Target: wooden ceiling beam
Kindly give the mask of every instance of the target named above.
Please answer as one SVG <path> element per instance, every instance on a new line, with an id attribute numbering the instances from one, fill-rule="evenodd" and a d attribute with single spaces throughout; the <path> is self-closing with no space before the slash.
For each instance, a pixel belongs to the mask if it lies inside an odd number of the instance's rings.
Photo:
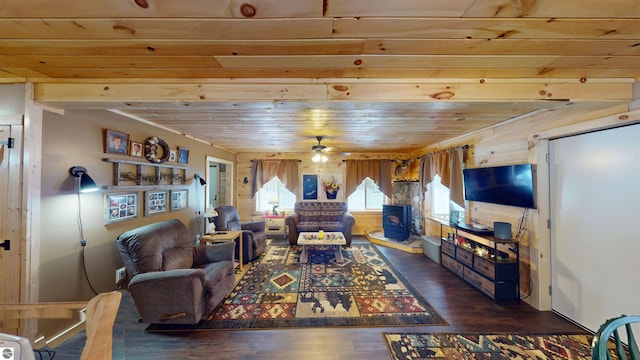
<path id="1" fill-rule="evenodd" d="M 271 1 L 249 0 L 191 0 L 187 3 L 182 3 L 178 1 L 122 1 L 98 0 L 86 1 L 64 0 L 53 2 L 46 0 L 30 0 L 29 2 L 13 1 L 3 1 L 1 17 L 17 17 L 62 18 L 76 17 L 93 18 L 107 17 L 112 18 L 138 17 L 145 18 L 183 17 L 192 18 L 246 18 L 319 17 L 323 16 L 323 0 L 285 0 Z"/>
<path id="2" fill-rule="evenodd" d="M 333 30 L 333 18 L 293 18 L 284 20 L 280 19 L 198 19 L 188 18 L 154 19 L 130 18 L 117 19 L 69 18 L 61 19 L 55 18 L 39 19 L 35 18 L 5 19 L 0 18 L 0 33 L 3 39 L 74 39 L 78 40 L 115 39 L 212 39 L 226 40 L 313 39 L 331 38 Z"/>
<path id="3" fill-rule="evenodd" d="M 321 18 L 263 19 L 211 19 L 177 18 L 148 19 L 140 18 L 68 18 L 64 19 L 52 18 L 43 19 L 31 18 L 0 18 L 0 31 L 3 39 L 75 39 L 79 40 L 122 39 L 162 39 L 247 40 L 357 38 L 463 39 L 598 39 L 637 40 L 637 30 L 640 26 L 640 18 L 584 18 L 580 19 L 564 18 L 423 18 L 398 18 L 392 17 L 370 18 L 363 17 Z"/>
<path id="4" fill-rule="evenodd" d="M 139 39 L 97 40 L 87 41 L 83 40 L 43 39 L 0 39 L 0 53 L 6 55 L 36 55 L 95 56 L 102 55 L 107 56 L 116 54 L 120 56 L 174 56 L 178 55 L 205 56 L 225 55 L 232 56 L 255 55 L 295 55 L 306 54 L 310 55 L 327 54 L 362 54 L 365 43 L 365 39 L 292 39 L 270 40 L 214 40 L 200 39 L 196 40 L 186 39 L 169 40 L 157 39 Z M 619 43 L 615 48 L 625 48 L 632 44 Z M 599 52 L 592 55 L 603 55 Z M 573 52 L 572 55 L 581 55 Z M 598 46 L 598 43 L 590 45 Z"/>
<path id="5" fill-rule="evenodd" d="M 399 78 L 423 78 L 440 79 L 463 78 L 478 80 L 483 79 L 500 79 L 518 81 L 518 79 L 535 78 L 547 81 L 555 81 L 563 79 L 572 79 L 584 81 L 597 81 L 601 80 L 608 81 L 618 79 L 631 79 L 640 77 L 640 70 L 616 69 L 554 68 L 501 69 L 497 68 L 489 69 L 451 69 L 447 68 L 437 69 L 413 69 L 391 68 L 345 68 L 345 78 L 365 78 L 370 79 Z"/>
<path id="6" fill-rule="evenodd" d="M 229 69 L 253 69 L 257 68 L 274 69 L 283 68 L 287 69 L 304 68 L 366 68 L 370 67 L 379 68 L 432 69 L 491 69 L 554 68 L 609 68 L 640 69 L 640 56 L 568 56 L 562 57 L 555 55 L 313 55 L 303 55 L 299 56 L 214 56 L 222 67 Z M 0 57 L 0 65 L 4 64 Z"/>
<path id="7" fill-rule="evenodd" d="M 515 17 L 532 18 L 536 17 L 549 18 L 565 17 L 572 18 L 596 18 L 619 17 L 640 17 L 640 7 L 636 0 L 596 1 L 574 0 L 565 0 L 561 1 L 553 0 L 486 0 L 484 1 L 475 1 L 471 7 L 464 14 L 465 17 Z"/>
<path id="8" fill-rule="evenodd" d="M 620 39 L 637 40 L 637 32 L 640 27 L 640 18 L 595 19 L 591 18 L 578 19 L 566 18 L 434 18 L 397 18 L 389 17 L 373 18 L 360 17 L 356 18 L 335 18 L 333 38 L 401 38 L 464 39 L 501 39 L 505 38 L 518 39 Z"/>
<path id="9" fill-rule="evenodd" d="M 237 82 L 245 81 L 259 83 L 266 79 L 280 78 L 284 81 L 293 81 L 303 78 L 310 81 L 320 78 L 344 78 L 348 81 L 365 80 L 405 79 L 409 81 L 416 79 L 429 79 L 436 82 L 446 81 L 450 79 L 466 79 L 470 82 L 477 82 L 481 80 L 498 79 L 517 81 L 521 79 L 537 78 L 538 80 L 552 82 L 562 82 L 568 79 L 587 81 L 608 81 L 640 79 L 640 70 L 634 69 L 550 68 L 508 69 L 450 69 L 446 68 L 435 69 L 369 68 L 294 69 L 234 69 L 212 68 L 172 68 L 170 72 L 165 68 L 147 68 L 143 69 L 121 68 L 45 68 L 33 69 L 32 68 L 0 68 L 0 82 L 16 82 L 7 78 L 23 77 L 22 81 L 45 83 L 66 83 L 71 79 L 77 83 L 91 83 L 102 81 L 122 83 L 165 83 L 169 82 L 188 83 L 201 82 L 210 83 L 215 81 L 232 79 Z"/>
<path id="10" fill-rule="evenodd" d="M 384 1 L 356 0 L 287 0 L 271 1 L 249 0 L 191 0 L 187 4 L 169 1 L 126 1 L 116 2 L 105 0 L 82 1 L 64 0 L 53 2 L 45 0 L 31 0 L 29 1 L 4 1 L 0 17 L 20 17 L 55 18 L 84 17 L 88 18 L 107 17 L 111 18 L 136 17 L 160 18 L 164 17 L 219 18 L 245 18 L 250 16 L 255 18 L 312 17 L 328 16 L 332 17 L 383 16 L 405 17 L 410 16 L 439 17 L 447 16 L 472 18 L 477 17 L 547 17 L 640 17 L 640 9 L 636 0 L 596 1 L 589 1 L 586 5 L 584 0 L 519 0 L 485 0 L 481 1 L 467 0 L 427 1 L 422 0 Z"/>
<path id="11" fill-rule="evenodd" d="M 174 56 L 187 55 L 191 56 L 306 55 L 357 55 L 361 54 L 380 55 L 475 55 L 494 56 L 498 55 L 511 56 L 517 55 L 616 56 L 640 56 L 640 47 L 637 40 L 569 39 L 392 39 L 381 38 L 360 39 L 344 39 L 235 40 L 167 40 L 155 39 L 145 40 L 131 39 L 86 41 L 82 40 L 0 39 L 0 55 L 54 55 L 71 57 L 76 56 L 111 56 L 115 54 L 119 56 Z"/>
<path id="12" fill-rule="evenodd" d="M 489 101 L 493 102 L 512 101 L 536 102 L 557 101 L 627 101 L 633 100 L 633 83 L 625 82 L 545 83 L 541 82 L 483 83 L 405 83 L 395 84 L 388 81 L 379 83 L 351 83 L 347 81 L 339 83 L 313 84 L 280 83 L 268 84 L 122 84 L 114 83 L 88 84 L 40 83 L 35 85 L 35 101 L 47 104 L 78 102 L 86 103 L 173 102 L 198 103 L 232 101 L 242 102 L 249 101 L 345 101 L 400 102 L 404 101 L 415 102 L 451 101 L 455 102 L 476 101 Z"/>

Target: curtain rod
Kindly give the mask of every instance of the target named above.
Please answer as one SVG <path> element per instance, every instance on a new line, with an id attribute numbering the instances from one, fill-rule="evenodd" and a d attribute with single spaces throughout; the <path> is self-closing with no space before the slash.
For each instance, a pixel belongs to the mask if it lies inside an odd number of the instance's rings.
<path id="1" fill-rule="evenodd" d="M 446 148 L 436 151 L 425 154 L 420 157 L 417 157 L 418 160 L 423 156 L 434 154 L 450 150 L 462 148 L 463 149 L 467 149 L 471 146 L 467 144 L 463 145 L 462 145 L 449 148 Z"/>
<path id="2" fill-rule="evenodd" d="M 397 160 L 391 159 L 366 159 L 369 160 L 389 160 L 390 162 L 394 162 Z M 342 162 L 344 162 L 348 161 L 347 159 L 343 159 Z M 359 160 L 354 160 L 357 161 Z"/>
<path id="3" fill-rule="evenodd" d="M 298 159 L 251 159 L 250 162 L 259 161 L 257 160 L 262 160 L 271 161 L 269 160 L 276 161 L 293 160 L 295 160 L 302 163 L 302 160 Z"/>

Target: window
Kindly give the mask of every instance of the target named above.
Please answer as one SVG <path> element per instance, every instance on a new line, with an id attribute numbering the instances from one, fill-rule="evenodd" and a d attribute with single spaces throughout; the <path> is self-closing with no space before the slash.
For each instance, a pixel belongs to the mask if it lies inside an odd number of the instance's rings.
<path id="1" fill-rule="evenodd" d="M 437 218 L 447 221 L 449 221 L 451 211 L 458 211 L 461 213 L 459 219 L 464 217 L 464 211 L 465 209 L 449 199 L 450 193 L 449 188 L 448 188 L 440 183 L 441 178 L 437 174 L 434 179 L 430 184 L 431 202 L 431 216 Z"/>
<path id="2" fill-rule="evenodd" d="M 349 210 L 381 210 L 383 204 L 387 201 L 387 196 L 380 191 L 378 186 L 374 181 L 369 178 L 365 178 L 361 184 L 357 188 L 348 198 L 348 206 Z"/>
<path id="3" fill-rule="evenodd" d="M 278 210 L 293 210 L 296 199 L 296 195 L 286 188 L 278 177 L 274 177 L 273 179 L 263 185 L 263 186 L 256 194 L 256 211 L 260 213 L 267 211 L 271 213 L 275 205 L 278 205 Z"/>

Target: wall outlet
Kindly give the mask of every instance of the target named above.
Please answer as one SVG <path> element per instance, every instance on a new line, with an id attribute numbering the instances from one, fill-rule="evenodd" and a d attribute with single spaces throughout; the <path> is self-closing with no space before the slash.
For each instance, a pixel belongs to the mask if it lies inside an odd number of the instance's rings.
<path id="1" fill-rule="evenodd" d="M 116 270 L 116 284 L 118 284 L 125 279 L 126 275 L 126 271 L 125 267 L 122 267 Z"/>

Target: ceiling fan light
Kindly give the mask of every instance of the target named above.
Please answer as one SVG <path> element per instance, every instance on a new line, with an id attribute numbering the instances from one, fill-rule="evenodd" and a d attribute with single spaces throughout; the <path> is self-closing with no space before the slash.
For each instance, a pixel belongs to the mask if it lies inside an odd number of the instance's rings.
<path id="1" fill-rule="evenodd" d="M 322 162 L 324 163 L 328 161 L 328 157 L 325 155 L 320 153 L 316 153 L 312 158 L 312 161 L 315 163 Z"/>

